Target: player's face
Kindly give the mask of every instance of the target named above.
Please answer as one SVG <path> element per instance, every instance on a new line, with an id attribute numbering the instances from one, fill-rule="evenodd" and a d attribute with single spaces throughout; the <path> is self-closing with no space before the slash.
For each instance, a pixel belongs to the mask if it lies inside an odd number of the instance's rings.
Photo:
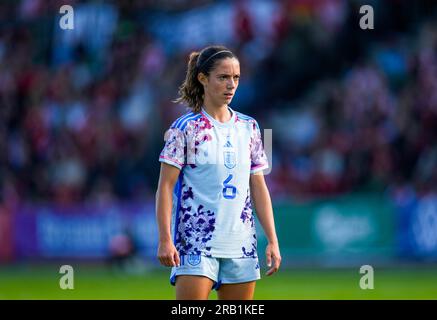
<path id="1" fill-rule="evenodd" d="M 225 58 L 217 62 L 215 68 L 210 73 L 204 86 L 205 94 L 205 100 L 218 107 L 230 104 L 238 86 L 240 77 L 240 68 L 239 61 L 235 58 Z"/>

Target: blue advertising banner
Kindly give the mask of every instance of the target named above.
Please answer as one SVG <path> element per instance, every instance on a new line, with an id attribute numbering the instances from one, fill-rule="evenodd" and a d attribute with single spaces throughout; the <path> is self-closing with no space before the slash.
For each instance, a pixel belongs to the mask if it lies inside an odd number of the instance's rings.
<path id="1" fill-rule="evenodd" d="M 158 238 L 153 206 L 145 204 L 120 204 L 108 206 L 79 205 L 65 209 L 50 205 L 44 206 L 27 205 L 20 208 L 15 215 L 14 231 L 15 239 L 15 249 L 17 257 L 31 257 L 54 258 L 66 257 L 81 258 L 104 258 L 110 255 L 111 240 L 122 234 L 128 234 L 132 239 L 139 254 L 145 257 L 155 257 Z"/>
<path id="2" fill-rule="evenodd" d="M 407 258 L 423 259 L 428 260 L 437 260 L 437 194 L 429 194 L 418 199 L 415 195 L 397 203 L 398 223 L 398 232 L 397 236 L 400 255 Z"/>
<path id="3" fill-rule="evenodd" d="M 383 195 L 353 194 L 333 199 L 314 201 L 304 204 L 277 204 L 274 209 L 277 230 L 285 265 L 307 263 L 344 265 L 357 263 L 361 261 L 388 262 L 400 257 L 406 259 L 437 260 L 437 196 L 432 194 L 391 205 L 391 201 Z M 11 239 L 1 243 L 0 253 L 1 257 L 30 258 L 60 258 L 105 259 L 111 256 L 111 250 L 115 247 L 123 251 L 126 245 L 123 235 L 128 234 L 133 241 L 138 255 L 152 261 L 156 261 L 158 234 L 153 203 L 124 204 L 119 203 L 104 206 L 81 204 L 66 208 L 53 205 L 41 205 L 31 204 L 22 206 L 7 219 L 4 215 L 0 222 L 0 239 Z M 260 224 L 258 226 L 259 254 L 263 253 L 266 243 Z"/>

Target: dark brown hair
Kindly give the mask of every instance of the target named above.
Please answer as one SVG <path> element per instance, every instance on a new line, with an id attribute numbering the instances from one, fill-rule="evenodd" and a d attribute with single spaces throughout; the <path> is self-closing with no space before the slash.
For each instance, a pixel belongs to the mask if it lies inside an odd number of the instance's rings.
<path id="1" fill-rule="evenodd" d="M 200 72 L 208 76 L 215 66 L 217 61 L 227 58 L 234 58 L 238 59 L 230 50 L 223 46 L 209 46 L 198 52 L 191 52 L 188 63 L 186 77 L 179 89 L 179 97 L 173 102 L 178 103 L 185 103 L 196 113 L 200 112 L 203 104 L 204 96 L 204 90 L 203 86 L 199 81 L 197 77 Z"/>

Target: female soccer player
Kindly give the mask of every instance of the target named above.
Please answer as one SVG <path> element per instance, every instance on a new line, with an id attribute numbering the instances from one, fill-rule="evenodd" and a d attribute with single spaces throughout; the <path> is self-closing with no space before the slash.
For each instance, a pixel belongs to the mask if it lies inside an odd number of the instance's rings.
<path id="1" fill-rule="evenodd" d="M 254 219 L 251 206 L 253 200 L 258 218 L 268 239 L 266 258 L 269 269 L 266 274 L 270 275 L 278 271 L 281 261 L 270 196 L 262 172 L 268 165 L 258 125 L 253 118 L 233 110 L 229 106 L 238 86 L 240 75 L 239 59 L 229 50 L 221 46 L 210 46 L 199 52 L 191 52 L 186 77 L 179 90 L 180 97 L 175 101 L 187 103 L 192 111 L 177 119 L 166 133 L 166 143 L 160 155 L 161 169 L 156 199 L 157 217 L 159 229 L 159 240 L 158 257 L 162 265 L 172 267 L 170 281 L 176 288 L 176 299 L 207 299 L 211 290 L 217 289 L 219 299 L 253 299 L 256 280 L 260 279 L 260 268 L 257 255 L 257 243 Z M 172 200 L 175 200 L 175 211 L 172 217 Z"/>

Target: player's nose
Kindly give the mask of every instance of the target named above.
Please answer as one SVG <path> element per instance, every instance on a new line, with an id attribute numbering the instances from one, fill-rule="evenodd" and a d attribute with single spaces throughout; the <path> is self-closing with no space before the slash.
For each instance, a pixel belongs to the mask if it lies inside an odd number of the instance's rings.
<path id="1" fill-rule="evenodd" d="M 236 85 L 236 83 L 234 79 L 229 79 L 229 81 L 227 83 L 227 89 L 234 89 Z"/>

